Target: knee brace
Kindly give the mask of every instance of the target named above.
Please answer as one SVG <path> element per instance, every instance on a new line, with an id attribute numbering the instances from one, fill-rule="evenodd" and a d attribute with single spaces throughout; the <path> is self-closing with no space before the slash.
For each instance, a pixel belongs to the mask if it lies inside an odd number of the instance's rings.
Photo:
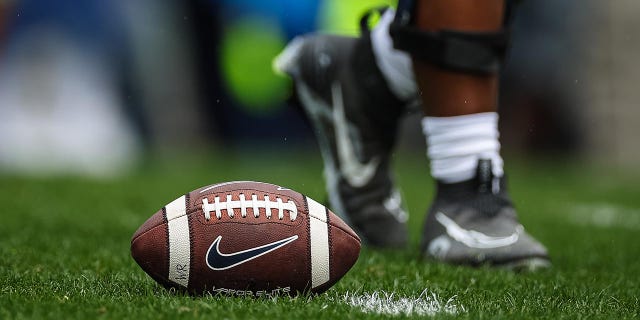
<path id="1" fill-rule="evenodd" d="M 506 54 L 509 41 L 509 27 L 514 5 L 520 0 L 505 0 L 506 6 L 503 29 L 495 32 L 465 32 L 450 30 L 429 31 L 419 30 L 414 26 L 413 15 L 415 11 L 415 2 L 411 0 L 404 1 L 400 0 L 394 21 L 390 27 L 390 34 L 393 40 L 395 48 L 409 53 L 413 58 L 428 62 L 449 70 L 480 74 L 493 74 L 498 72 Z"/>

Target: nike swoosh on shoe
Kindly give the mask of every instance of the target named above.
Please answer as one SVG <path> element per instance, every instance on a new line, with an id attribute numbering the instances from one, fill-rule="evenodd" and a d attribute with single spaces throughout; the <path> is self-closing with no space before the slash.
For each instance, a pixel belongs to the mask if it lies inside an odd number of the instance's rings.
<path id="1" fill-rule="evenodd" d="M 471 248 L 484 249 L 492 249 L 509 246 L 515 244 L 524 230 L 522 225 L 517 225 L 515 232 L 510 235 L 501 237 L 491 236 L 485 234 L 474 230 L 468 230 L 461 227 L 451 219 L 441 212 L 437 212 L 435 218 L 441 225 L 445 227 L 447 234 L 453 239 Z"/>
<path id="2" fill-rule="evenodd" d="M 374 176 L 380 162 L 379 157 L 374 157 L 365 163 L 361 163 L 356 155 L 354 146 L 349 135 L 349 127 L 344 109 L 344 104 L 341 86 L 338 82 L 334 82 L 332 86 L 333 116 L 334 127 L 336 138 L 336 146 L 338 155 L 341 174 L 350 185 L 354 187 L 362 187 L 369 183 Z"/>

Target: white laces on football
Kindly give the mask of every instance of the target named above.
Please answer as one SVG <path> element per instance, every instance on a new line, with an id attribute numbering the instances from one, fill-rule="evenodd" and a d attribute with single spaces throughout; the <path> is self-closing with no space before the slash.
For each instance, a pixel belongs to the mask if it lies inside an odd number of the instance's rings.
<path id="1" fill-rule="evenodd" d="M 213 203 L 209 203 L 206 197 L 202 199 L 203 206 L 202 207 L 206 221 L 211 219 L 211 212 L 215 212 L 216 219 L 221 219 L 223 209 L 230 218 L 234 218 L 234 209 L 240 209 L 242 218 L 247 217 L 247 208 L 251 208 L 255 218 L 259 218 L 259 209 L 264 208 L 266 212 L 266 217 L 270 219 L 272 215 L 272 209 L 278 209 L 278 219 L 283 220 L 285 211 L 289 211 L 290 220 L 293 221 L 297 218 L 297 207 L 293 201 L 283 202 L 281 198 L 276 197 L 275 201 L 270 200 L 269 195 L 264 195 L 264 200 L 258 200 L 258 196 L 256 194 L 252 194 L 251 199 L 246 199 L 244 194 L 239 194 L 239 200 L 232 200 L 232 195 L 227 195 L 225 201 L 220 202 L 220 197 L 216 196 Z"/>

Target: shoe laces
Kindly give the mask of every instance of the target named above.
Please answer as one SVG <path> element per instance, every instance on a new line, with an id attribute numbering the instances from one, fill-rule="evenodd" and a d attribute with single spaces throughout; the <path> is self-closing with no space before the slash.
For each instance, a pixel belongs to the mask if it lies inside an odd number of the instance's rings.
<path id="1" fill-rule="evenodd" d="M 448 201 L 459 203 L 464 206 L 470 207 L 478 210 L 489 217 L 494 217 L 506 207 L 514 207 L 506 191 L 506 177 L 498 177 L 494 176 L 491 170 L 491 160 L 479 160 L 476 176 L 473 179 L 453 184 L 438 183 L 439 195 Z"/>
<path id="2" fill-rule="evenodd" d="M 508 196 L 505 189 L 504 177 L 497 177 L 493 175 L 491 160 L 479 160 L 477 169 L 476 178 L 472 180 L 476 183 L 476 196 L 471 199 L 472 206 L 491 217 L 497 215 L 500 210 L 506 207 L 512 207 L 513 205 Z"/>

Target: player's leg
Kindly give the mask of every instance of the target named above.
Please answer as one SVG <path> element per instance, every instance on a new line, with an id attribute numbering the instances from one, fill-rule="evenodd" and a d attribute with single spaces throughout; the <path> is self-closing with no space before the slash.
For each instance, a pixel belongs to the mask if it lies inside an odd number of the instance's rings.
<path id="1" fill-rule="evenodd" d="M 456 70 L 454 66 L 446 66 L 447 61 L 438 61 L 442 66 L 436 66 L 431 60 L 415 56 L 413 60 L 416 81 L 422 92 L 421 96 L 425 114 L 432 117 L 445 117 L 487 112 L 496 112 L 498 87 L 497 70 L 482 70 L 482 65 L 476 71 L 471 67 L 467 70 Z M 504 0 L 418 0 L 415 4 L 415 30 L 422 30 L 434 33 L 444 30 L 452 30 L 473 33 L 497 33 L 503 30 Z"/>
<path id="2" fill-rule="evenodd" d="M 546 263 L 546 250 L 522 231 L 505 190 L 498 140 L 496 107 L 497 91 L 496 74 L 505 45 L 501 33 L 484 33 L 476 36 L 463 32 L 446 32 L 453 37 L 453 49 L 461 45 L 463 50 L 442 51 L 433 43 L 425 45 L 421 34 L 416 32 L 412 14 L 415 7 L 409 2 L 400 3 L 400 12 L 394 28 L 389 28 L 395 14 L 388 10 L 370 36 L 366 31 L 359 39 L 324 36 L 311 36 L 292 42 L 278 60 L 277 67 L 293 76 L 296 81 L 303 103 L 315 126 L 323 153 L 330 196 L 333 208 L 349 217 L 357 228 L 365 230 L 364 237 L 379 245 L 388 245 L 395 235 L 404 234 L 404 227 L 390 214 L 399 202 L 385 192 L 374 192 L 378 197 L 367 196 L 373 190 L 393 190 L 388 171 L 388 157 L 395 135 L 395 123 L 407 102 L 418 96 L 411 60 L 407 54 L 394 48 L 388 31 L 395 31 L 395 42 L 406 50 L 419 49 L 413 55 L 421 58 L 417 67 L 423 87 L 435 79 L 443 81 L 432 100 L 426 97 L 427 117 L 424 122 L 429 141 L 433 175 L 438 181 L 438 194 L 426 224 L 423 245 L 425 253 L 447 262 L 464 263 L 495 263 L 537 265 Z M 370 180 L 370 186 L 383 185 L 387 188 L 354 187 L 353 173 L 358 173 L 357 166 L 345 165 L 345 149 L 340 136 L 358 141 L 357 158 L 361 160 L 384 159 L 374 176 L 387 178 Z M 349 130 L 336 129 L 336 110 L 344 110 Z M 493 23 L 487 14 L 478 23 L 480 31 Z M 438 215 L 440 208 L 454 205 L 447 216 Z M 465 212 L 471 212 L 471 225 L 455 220 L 468 218 Z M 420 68 L 431 68 L 437 76 L 430 76 Z M 404 25 L 410 27 L 409 34 L 398 34 Z M 505 10 L 500 6 L 495 6 L 501 13 Z"/>
<path id="3" fill-rule="evenodd" d="M 275 68 L 290 75 L 294 79 L 298 97 L 314 128 L 324 161 L 324 170 L 331 209 L 349 222 L 368 245 L 380 247 L 400 247 L 407 244 L 406 222 L 407 218 L 399 192 L 395 188 L 390 170 L 390 157 L 394 145 L 399 118 L 408 102 L 391 91 L 377 66 L 371 43 L 369 31 L 365 25 L 362 36 L 356 38 L 317 34 L 295 38 L 275 61 Z"/>
<path id="4" fill-rule="evenodd" d="M 506 46 L 505 18 L 508 13 L 505 0 L 419 0 L 414 3 L 401 2 L 394 24 L 391 28 L 395 44 L 412 56 L 414 73 L 424 107 L 423 129 L 427 138 L 432 174 L 437 181 L 437 195 L 428 215 L 423 234 L 422 250 L 425 254 L 446 262 L 469 264 L 497 264 L 532 268 L 549 264 L 546 249 L 526 233 L 519 223 L 506 189 L 499 142 L 497 106 L 498 96 L 498 73 Z"/>

